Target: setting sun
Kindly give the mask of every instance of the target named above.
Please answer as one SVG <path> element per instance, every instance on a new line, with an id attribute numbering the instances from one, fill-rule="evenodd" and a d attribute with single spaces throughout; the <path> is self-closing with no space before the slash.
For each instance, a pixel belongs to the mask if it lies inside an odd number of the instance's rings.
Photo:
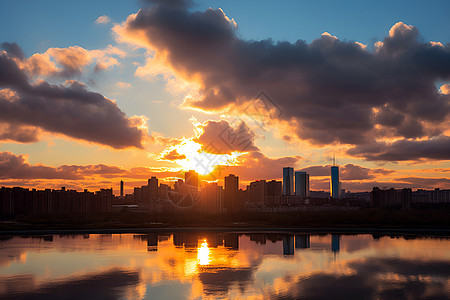
<path id="1" fill-rule="evenodd" d="M 180 144 L 173 147 L 168 150 L 168 152 L 173 152 L 174 150 L 179 154 L 179 159 L 174 159 L 175 163 L 182 167 L 182 169 L 186 171 L 190 170 L 194 170 L 201 175 L 208 175 L 214 170 L 216 166 L 221 165 L 230 165 L 234 163 L 239 156 L 244 153 L 234 152 L 230 154 L 214 154 L 203 151 L 202 145 L 189 139 L 184 139 Z"/>

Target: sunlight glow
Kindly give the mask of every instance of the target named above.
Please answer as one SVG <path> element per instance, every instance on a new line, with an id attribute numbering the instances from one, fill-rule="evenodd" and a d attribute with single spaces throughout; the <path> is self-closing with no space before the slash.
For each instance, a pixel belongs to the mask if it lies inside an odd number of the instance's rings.
<path id="1" fill-rule="evenodd" d="M 185 156 L 185 158 L 173 160 L 186 171 L 190 170 L 194 170 L 201 175 L 207 175 L 214 171 L 215 167 L 219 165 L 230 165 L 234 164 L 239 156 L 244 153 L 234 152 L 230 154 L 215 154 L 204 152 L 202 148 L 201 144 L 195 142 L 189 139 L 182 140 L 184 141 L 170 150 L 176 149 L 179 154 Z"/>
<path id="2" fill-rule="evenodd" d="M 208 245 L 206 239 L 204 239 L 202 244 L 201 245 L 198 249 L 197 259 L 199 264 L 202 265 L 208 265 L 210 262 L 210 250 L 208 247 Z"/>

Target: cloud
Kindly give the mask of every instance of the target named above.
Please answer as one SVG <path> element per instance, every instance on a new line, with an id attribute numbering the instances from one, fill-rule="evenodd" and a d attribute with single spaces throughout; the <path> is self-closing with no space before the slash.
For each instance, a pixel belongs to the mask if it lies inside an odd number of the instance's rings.
<path id="1" fill-rule="evenodd" d="M 6 52 L 1 52 L 0 57 L 0 102 L 0 118 L 3 123 L 10 124 L 11 133 L 5 133 L 5 126 L 1 135 L 9 139 L 18 140 L 16 132 L 18 128 L 26 128 L 22 126 L 29 126 L 53 133 L 62 134 L 69 137 L 105 145 L 119 149 L 129 147 L 143 148 L 142 143 L 147 137 L 145 118 L 136 116 L 129 118 L 122 112 L 114 102 L 98 93 L 88 91 L 84 85 L 76 81 L 71 81 L 66 85 L 52 85 L 42 80 L 34 85 L 30 84 L 26 73 L 19 68 L 15 60 L 9 57 Z M 30 142 L 36 138 L 28 138 Z"/>
<path id="2" fill-rule="evenodd" d="M 443 160 L 450 160 L 450 137 L 443 135 L 434 138 L 423 140 L 399 140 L 391 143 L 385 142 L 376 142 L 368 144 L 359 145 L 348 150 L 347 153 L 351 155 L 363 157 L 368 160 L 387 161 L 407 161 L 412 160 L 414 161 L 426 159 Z"/>
<path id="3" fill-rule="evenodd" d="M 189 138 L 184 138 L 179 140 L 173 139 L 172 140 L 162 139 L 163 144 L 170 145 L 155 158 L 159 160 L 172 161 L 178 164 L 184 170 L 194 169 L 202 175 L 204 180 L 212 180 L 221 179 L 231 173 L 239 175 L 242 181 L 247 182 L 252 180 L 267 179 L 277 179 L 281 177 L 282 168 L 288 166 L 295 166 L 302 160 L 302 156 L 269 157 L 262 153 L 256 146 L 254 142 L 255 136 L 243 121 L 231 123 L 225 120 L 208 120 L 202 123 L 193 118 L 191 120 L 194 126 L 194 135 Z"/>
<path id="4" fill-rule="evenodd" d="M 122 89 L 126 89 L 131 87 L 131 84 L 126 82 L 118 82 L 115 84 L 118 88 Z"/>
<path id="5" fill-rule="evenodd" d="M 146 185 L 149 178 L 156 176 L 161 182 L 170 181 L 176 178 L 184 178 L 184 174 L 180 169 L 168 168 L 134 167 L 129 169 L 117 166 L 101 164 L 91 165 L 62 165 L 57 167 L 40 164 L 32 164 L 28 162 L 28 155 L 17 155 L 10 152 L 0 152 L 0 186 L 7 186 L 12 187 L 17 186 L 40 189 L 49 188 L 58 189 L 62 186 L 80 191 L 86 189 L 92 191 L 107 187 L 119 187 L 120 180 L 126 181 L 126 189 L 127 193 L 132 193 L 134 187 Z"/>
<path id="6" fill-rule="evenodd" d="M 450 95 L 450 84 L 445 84 L 441 86 L 440 89 L 442 93 L 446 95 Z"/>
<path id="7" fill-rule="evenodd" d="M 165 168 L 157 168 L 139 167 L 127 169 L 117 166 L 112 166 L 103 164 L 89 165 L 62 165 L 58 167 L 47 166 L 40 164 L 33 165 L 29 163 L 27 155 L 16 155 L 10 152 L 0 152 L 0 179 L 67 179 L 73 180 L 94 179 L 111 179 L 118 180 L 118 178 L 139 179 L 147 179 L 152 176 L 156 176 L 160 178 L 177 176 L 180 175 L 179 171 L 175 171 Z"/>
<path id="8" fill-rule="evenodd" d="M 197 130 L 200 130 L 201 134 L 193 140 L 203 145 L 202 149 L 206 152 L 217 154 L 230 154 L 235 151 L 242 152 L 255 151 L 259 150 L 254 143 L 254 133 L 246 126 L 245 122 L 241 121 L 236 124 L 235 123 L 233 128 L 228 121 L 224 120 L 217 121 L 209 120 L 202 123 L 193 123 Z"/>
<path id="9" fill-rule="evenodd" d="M 0 49 L 4 49 L 10 56 L 18 58 L 20 60 L 24 59 L 25 57 L 25 55 L 23 51 L 20 46 L 16 43 L 11 43 L 3 42 L 0 46 L 1 47 Z"/>
<path id="10" fill-rule="evenodd" d="M 238 158 L 237 165 L 228 166 L 223 170 L 220 169 L 215 172 L 225 177 L 228 174 L 235 174 L 239 176 L 241 181 L 251 181 L 264 179 L 269 180 L 282 178 L 282 173 L 283 167 L 291 166 L 295 168 L 302 159 L 302 156 L 274 157 L 268 157 L 260 151 L 254 151 L 243 155 Z"/>
<path id="11" fill-rule="evenodd" d="M 115 267 L 95 272 L 89 272 L 67 277 L 62 277 L 46 280 L 42 280 L 33 275 L 21 274 L 14 276 L 6 276 L 4 275 L 0 278 L 4 284 L 4 288 L 2 291 L 2 297 L 7 298 L 25 299 L 36 298 L 68 298 L 81 299 L 85 298 L 108 299 L 112 299 L 118 297 L 125 297 L 126 293 L 126 288 L 137 286 L 141 279 L 139 270 Z M 105 288 L 98 289 L 99 285 Z"/>
<path id="12" fill-rule="evenodd" d="M 28 163 L 26 156 L 22 155 L 15 155 L 10 152 L 0 152 L 0 179 L 71 179 L 71 180 L 83 178 L 71 170 L 40 165 L 36 165 L 34 166 Z"/>
<path id="13" fill-rule="evenodd" d="M 182 154 L 179 154 L 175 148 L 174 150 L 173 150 L 166 154 L 161 158 L 164 160 L 168 160 L 172 161 L 177 160 L 186 159 L 186 155 Z"/>
<path id="14" fill-rule="evenodd" d="M 284 112 L 273 120 L 289 125 L 291 135 L 318 145 L 335 144 L 363 145 L 394 137 L 401 140 L 416 139 L 427 139 L 444 134 L 450 111 L 450 96 L 438 92 L 435 82 L 450 80 L 450 45 L 441 45 L 421 42 L 417 28 L 398 22 L 373 52 L 352 41 L 342 41 L 329 34 L 324 34 L 309 44 L 301 39 L 293 43 L 268 40 L 250 41 L 241 39 L 229 18 L 219 9 L 209 9 L 205 11 L 192 11 L 182 6 L 173 7 L 159 2 L 158 5 L 142 9 L 136 14 L 129 16 L 126 22 L 113 28 L 119 40 L 143 46 L 155 52 L 155 59 L 165 64 L 176 76 L 199 86 L 198 96 L 185 98 L 185 105 L 198 109 L 218 112 L 231 107 L 242 108 L 261 91 L 267 91 Z"/>
<path id="15" fill-rule="evenodd" d="M 402 177 L 400 178 L 395 178 L 394 180 L 398 182 L 403 182 L 411 184 L 418 188 L 431 188 L 435 187 L 448 188 L 450 185 L 450 179 L 448 178 L 437 178 L 415 177 Z"/>
<path id="16" fill-rule="evenodd" d="M 41 131 L 37 127 L 31 126 L 4 123 L 0 122 L 0 140 L 9 141 L 13 141 L 21 143 L 31 143 L 39 141 Z"/>
<path id="17" fill-rule="evenodd" d="M 379 168 L 372 169 L 352 164 L 347 164 L 339 167 L 340 175 L 340 180 L 362 180 L 373 179 L 380 175 L 382 176 L 391 174 L 396 171 Z M 309 173 L 311 177 L 312 176 L 330 176 L 331 168 L 332 165 L 327 165 L 323 166 L 311 166 L 303 168 L 299 170 Z"/>
<path id="18" fill-rule="evenodd" d="M 291 288 L 279 291 L 275 290 L 264 298 L 289 299 L 329 299 L 331 295 L 345 295 L 345 298 L 360 299 L 364 298 L 375 299 L 396 299 L 419 298 L 446 298 L 446 285 L 436 281 L 430 281 L 423 279 L 431 276 L 444 277 L 448 276 L 449 263 L 444 260 L 424 261 L 399 258 L 395 259 L 385 258 L 369 258 L 344 262 L 342 268 L 348 268 L 348 272 L 337 273 L 323 272 L 314 272 L 306 276 L 286 277 L 280 281 Z"/>
<path id="19" fill-rule="evenodd" d="M 95 23 L 98 24 L 107 24 L 111 22 L 109 21 L 111 21 L 109 17 L 105 15 L 101 15 L 103 16 L 99 16 L 96 20 Z"/>
<path id="20" fill-rule="evenodd" d="M 27 75 L 34 77 L 42 76 L 43 77 L 50 77 L 58 79 L 65 79 L 79 77 L 86 69 L 90 65 L 95 64 L 94 71 L 106 70 L 114 66 L 119 65 L 119 58 L 124 58 L 127 54 L 118 48 L 110 45 L 103 49 L 97 49 L 91 50 L 85 49 L 79 46 L 73 46 L 65 48 L 49 48 L 45 53 L 36 53 L 27 59 L 24 55 L 17 56 L 15 52 L 22 51 L 18 45 L 13 46 L 4 47 L 9 57 L 13 58 L 19 67 L 26 71 Z"/>
<path id="21" fill-rule="evenodd" d="M 162 5 L 174 8 L 179 8 L 184 9 L 182 8 L 187 8 L 193 5 L 193 1 L 189 0 L 143 0 L 143 2 L 153 5 Z"/>

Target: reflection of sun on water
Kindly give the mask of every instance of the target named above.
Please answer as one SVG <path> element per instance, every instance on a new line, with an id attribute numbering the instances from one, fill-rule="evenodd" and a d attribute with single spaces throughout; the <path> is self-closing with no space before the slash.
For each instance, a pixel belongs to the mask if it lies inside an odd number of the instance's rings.
<path id="1" fill-rule="evenodd" d="M 199 264 L 202 265 L 208 265 L 210 262 L 210 252 L 206 239 L 204 239 L 202 244 L 201 245 L 198 249 L 197 259 Z"/>

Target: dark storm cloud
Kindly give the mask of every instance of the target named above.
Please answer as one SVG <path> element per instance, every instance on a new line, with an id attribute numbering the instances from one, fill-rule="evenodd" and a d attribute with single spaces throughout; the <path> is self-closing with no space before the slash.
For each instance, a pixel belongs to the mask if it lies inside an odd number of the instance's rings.
<path id="1" fill-rule="evenodd" d="M 438 160 L 450 160 L 450 137 L 442 135 L 428 140 L 400 140 L 390 144 L 381 142 L 377 143 L 359 145 L 348 150 L 347 153 L 351 155 L 360 156 L 370 160 L 396 161 L 415 160 L 419 160 L 423 158 L 428 158 Z"/>
<path id="2" fill-rule="evenodd" d="M 21 60 L 25 58 L 25 55 L 23 51 L 20 46 L 16 43 L 12 43 L 4 42 L 0 45 L 0 49 L 2 49 L 6 51 L 10 56 L 15 57 Z"/>
<path id="3" fill-rule="evenodd" d="M 28 126 L 23 126 L 15 124 L 0 123 L 0 140 L 13 141 L 24 143 L 30 143 L 39 141 L 39 131 L 36 127 Z"/>
<path id="4" fill-rule="evenodd" d="M 17 65 L 15 61 L 4 52 L 0 53 L 0 119 L 2 123 L 11 124 L 10 127 L 13 131 L 21 126 L 30 126 L 40 128 L 48 132 L 64 134 L 69 137 L 110 146 L 117 149 L 129 147 L 135 147 L 142 148 L 142 142 L 147 134 L 139 127 L 144 121 L 138 118 L 127 118 L 114 102 L 106 98 L 101 94 L 88 91 L 83 84 L 73 81 L 66 85 L 51 85 L 44 81 L 34 85 L 30 84 L 26 75 Z M 1 132 L 3 138 L 24 142 L 31 142 L 37 138 L 31 136 L 18 135 L 13 132 L 6 132 Z"/>
<path id="5" fill-rule="evenodd" d="M 174 8 L 185 8 L 189 7 L 193 5 L 193 1 L 189 0 L 140 0 L 144 3 L 147 3 L 153 5 L 161 5 L 168 6 Z"/>
<path id="6" fill-rule="evenodd" d="M 394 25 L 382 42 L 378 43 L 373 51 L 355 42 L 342 41 L 326 33 L 309 44 L 302 40 L 294 42 L 249 41 L 238 38 L 234 23 L 219 9 L 191 12 L 184 8 L 168 6 L 161 4 L 140 10 L 134 18 L 129 18 L 121 30 L 116 28 L 123 37 L 141 41 L 154 50 L 164 53 L 166 61 L 178 75 L 201 84 L 201 98 L 190 101 L 189 105 L 206 110 L 220 110 L 231 104 L 239 106 L 252 99 L 261 91 L 267 91 L 284 112 L 277 118 L 291 125 L 292 134 L 316 144 L 331 144 L 335 142 L 354 145 L 373 143 L 376 139 L 395 136 L 406 139 L 425 138 L 422 143 L 433 143 L 429 138 L 443 133 L 450 109 L 450 96 L 439 93 L 435 85 L 436 81 L 448 81 L 450 77 L 450 45 L 421 42 L 417 28 L 400 23 Z M 442 157 L 424 154 L 420 157 L 435 159 Z M 389 145 L 378 145 L 385 150 Z"/>

